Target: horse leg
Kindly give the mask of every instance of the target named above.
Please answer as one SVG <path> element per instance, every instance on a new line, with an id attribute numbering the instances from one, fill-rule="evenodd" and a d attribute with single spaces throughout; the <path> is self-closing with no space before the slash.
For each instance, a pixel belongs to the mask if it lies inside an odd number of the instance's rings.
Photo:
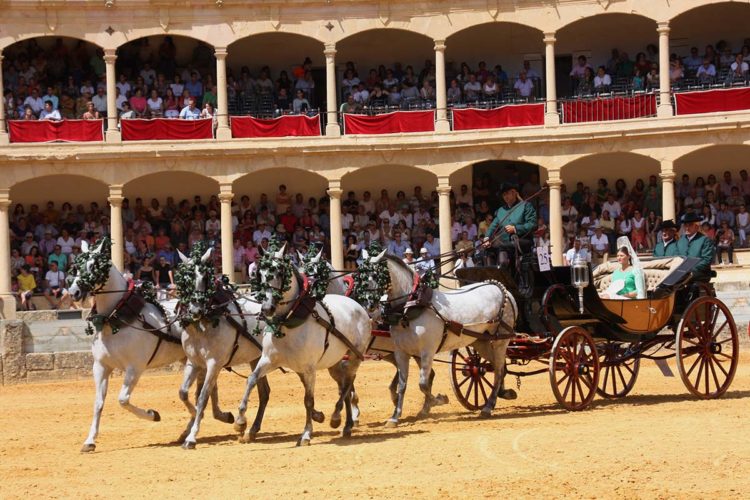
<path id="1" fill-rule="evenodd" d="M 145 410 L 138 407 L 130 403 L 130 398 L 133 390 L 143 372 L 138 372 L 131 366 L 125 371 L 125 375 L 122 387 L 118 399 L 120 406 L 134 414 L 139 418 L 156 422 L 161 420 L 160 414 L 155 410 L 151 409 Z"/>
<path id="2" fill-rule="evenodd" d="M 248 400 L 252 390 L 271 370 L 275 368 L 269 358 L 265 357 L 261 357 L 252 373 L 248 378 L 245 391 L 241 400 L 238 411 L 238 415 L 235 421 L 234 428 L 239 433 L 247 432 L 240 437 L 240 442 L 246 443 L 250 441 L 250 431 L 245 431 L 247 426 L 247 422 L 245 414 L 247 409 Z"/>
<path id="3" fill-rule="evenodd" d="M 314 392 L 316 373 L 314 369 L 307 373 L 302 373 L 298 374 L 304 386 L 305 390 L 304 403 L 306 411 L 306 421 L 304 430 L 296 446 L 308 445 L 310 444 L 313 427 L 312 424 L 312 416 L 314 409 Z"/>
<path id="4" fill-rule="evenodd" d="M 487 418 L 491 416 L 492 412 L 495 407 L 498 395 L 503 397 L 505 372 L 505 357 L 509 340 L 505 340 L 489 344 L 493 352 L 493 365 L 495 374 L 493 387 L 489 397 L 485 405 L 480 412 L 480 417 Z"/>
<path id="5" fill-rule="evenodd" d="M 216 384 L 219 373 L 219 369 L 213 360 L 208 360 L 206 370 L 206 375 L 199 395 L 196 401 L 196 415 L 191 429 L 189 434 L 182 445 L 183 449 L 195 449 L 197 434 L 199 431 L 201 421 L 210 396 L 215 392 Z"/>
<path id="6" fill-rule="evenodd" d="M 346 412 L 346 422 L 341 435 L 346 438 L 351 437 L 352 428 L 355 425 L 354 420 L 352 406 L 352 398 L 354 383 L 360 362 L 359 359 L 352 361 L 351 359 L 345 367 L 345 373 L 343 393 Z"/>
<path id="7" fill-rule="evenodd" d="M 419 368 L 420 366 L 420 379 L 419 386 L 425 397 L 424 403 L 422 408 L 418 414 L 418 418 L 423 418 L 429 415 L 433 402 L 436 398 L 433 397 L 431 391 L 432 382 L 431 375 L 432 370 L 433 356 L 429 355 L 423 355 L 420 359 Z"/>
<path id="8" fill-rule="evenodd" d="M 392 402 L 395 407 L 398 403 L 398 395 L 397 390 L 399 379 L 398 365 L 396 362 L 395 355 L 392 353 L 382 359 L 392 364 L 396 369 L 394 376 L 389 386 L 389 390 Z"/>
<path id="9" fill-rule="evenodd" d="M 404 396 L 408 379 L 409 364 L 410 358 L 407 354 L 398 351 L 394 353 L 394 359 L 398 368 L 397 372 L 398 380 L 397 398 L 394 407 L 394 411 L 392 416 L 386 423 L 386 427 L 396 427 L 401 416 L 402 412 Z"/>
<path id="10" fill-rule="evenodd" d="M 212 407 L 212 414 L 215 419 L 221 422 L 229 424 L 234 424 L 234 415 L 230 412 L 222 412 L 219 403 L 218 387 L 218 383 L 215 383 L 210 396 Z"/>
<path id="11" fill-rule="evenodd" d="M 340 361 L 328 369 L 330 375 L 338 385 L 339 391 L 339 398 L 337 401 L 329 422 L 331 427 L 335 429 L 339 427 L 341 423 L 341 417 L 340 413 L 344 405 L 344 400 L 347 396 L 344 392 L 345 388 L 345 372 L 344 361 Z"/>
<path id="12" fill-rule="evenodd" d="M 432 397 L 431 402 L 431 406 L 438 406 L 448 404 L 449 400 L 447 395 L 441 394 L 437 394 Z M 429 379 L 430 393 L 431 393 L 432 388 L 435 376 L 434 368 L 431 368 Z"/>
<path id="13" fill-rule="evenodd" d="M 196 412 L 195 408 L 189 399 L 189 391 L 191 386 L 199 376 L 201 370 L 190 362 L 187 362 L 183 374 L 183 381 L 179 391 L 179 397 L 180 399 L 186 407 L 191 417 L 186 428 L 178 438 L 178 442 L 183 442 L 189 434 L 194 423 Z"/>
<path id="14" fill-rule="evenodd" d="M 358 427 L 359 423 L 359 418 L 361 413 L 359 407 L 359 398 L 357 393 L 353 384 L 352 385 L 352 389 L 350 395 L 350 404 L 352 409 L 352 413 L 353 425 Z"/>
<path id="15" fill-rule="evenodd" d="M 80 452 L 93 452 L 96 447 L 95 441 L 98 434 L 102 411 L 108 388 L 109 377 L 112 371 L 112 369 L 103 365 L 96 360 L 93 365 L 93 374 L 96 390 L 94 405 L 94 414 L 89 434 Z"/>
<path id="16" fill-rule="evenodd" d="M 266 407 L 270 398 L 270 386 L 267 377 L 264 377 L 258 381 L 257 388 L 258 386 L 259 404 L 258 409 L 256 413 L 256 417 L 251 427 L 246 436 L 246 440 L 250 441 L 254 441 L 257 435 L 260 430 Z"/>

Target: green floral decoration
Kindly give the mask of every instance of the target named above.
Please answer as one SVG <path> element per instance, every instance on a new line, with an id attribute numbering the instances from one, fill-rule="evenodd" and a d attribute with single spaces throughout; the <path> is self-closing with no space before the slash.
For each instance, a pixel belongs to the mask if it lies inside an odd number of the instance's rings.
<path id="1" fill-rule="evenodd" d="M 362 303 L 377 304 L 382 296 L 390 286 L 390 277 L 385 258 L 376 263 L 372 263 L 367 259 L 363 259 L 362 263 L 354 275 L 354 287 L 352 292 L 352 296 L 357 302 Z M 373 242 L 367 250 L 370 257 L 377 256 L 382 252 L 382 248 L 377 242 Z"/>
<path id="2" fill-rule="evenodd" d="M 319 302 L 326 294 L 330 279 L 330 267 L 327 261 L 321 258 L 316 261 L 313 260 L 319 253 L 313 244 L 311 245 L 306 255 L 303 256 L 302 263 L 302 271 L 308 278 L 310 282 L 310 287 L 309 294 Z"/>
<path id="3" fill-rule="evenodd" d="M 213 264 L 210 260 L 206 263 L 201 262 L 201 258 L 208 248 L 205 242 L 199 241 L 193 247 L 188 261 L 179 264 L 175 273 L 175 283 L 180 295 L 180 303 L 197 305 L 202 312 L 202 316 L 211 321 L 213 325 L 217 326 L 221 314 L 218 310 L 211 313 L 209 306 L 217 290 Z M 196 290 L 195 284 L 196 272 L 204 276 L 205 290 Z M 187 315 L 183 315 L 180 320 L 181 326 L 187 326 L 195 322 L 193 318 Z"/>
<path id="4" fill-rule="evenodd" d="M 282 300 L 283 294 L 290 289 L 293 272 L 292 264 L 288 255 L 284 255 L 280 260 L 273 255 L 278 252 L 283 244 L 274 240 L 269 243 L 268 247 L 256 262 L 257 267 L 250 279 L 250 288 L 253 299 L 262 303 L 266 298 L 267 292 L 271 291 L 274 301 L 278 303 Z M 264 332 L 271 332 L 277 339 L 285 336 L 281 330 L 286 318 L 266 318 Z M 282 282 L 280 288 L 271 288 L 261 277 L 261 272 L 265 272 L 266 276 L 280 276 Z M 253 331 L 253 335 L 258 335 L 262 332 L 259 321 Z"/>

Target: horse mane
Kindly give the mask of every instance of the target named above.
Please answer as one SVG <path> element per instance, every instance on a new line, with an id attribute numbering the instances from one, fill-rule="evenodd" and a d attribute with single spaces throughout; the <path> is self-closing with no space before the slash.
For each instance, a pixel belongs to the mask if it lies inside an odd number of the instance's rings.
<path id="1" fill-rule="evenodd" d="M 388 254 L 387 253 L 384 257 L 392 262 L 393 262 L 404 270 L 413 278 L 416 271 L 406 264 L 400 259 L 395 256 Z"/>

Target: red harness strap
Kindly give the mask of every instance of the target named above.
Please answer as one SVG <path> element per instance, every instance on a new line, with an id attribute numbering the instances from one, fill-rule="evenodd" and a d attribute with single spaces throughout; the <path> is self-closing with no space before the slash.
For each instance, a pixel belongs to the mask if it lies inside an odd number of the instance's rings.
<path id="1" fill-rule="evenodd" d="M 354 289 L 354 277 L 350 274 L 343 276 L 343 281 L 346 283 L 347 287 L 345 294 L 346 297 L 351 297 L 352 294 Z"/>

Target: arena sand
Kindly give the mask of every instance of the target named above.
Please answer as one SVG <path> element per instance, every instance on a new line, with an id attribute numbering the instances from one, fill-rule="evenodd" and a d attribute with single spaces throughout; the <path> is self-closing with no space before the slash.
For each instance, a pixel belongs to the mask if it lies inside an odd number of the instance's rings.
<path id="1" fill-rule="evenodd" d="M 412 417 L 421 405 L 416 370 L 412 369 L 404 422 L 398 429 L 386 429 L 383 424 L 392 410 L 386 387 L 394 369 L 384 362 L 366 361 L 357 380 L 364 415 L 351 440 L 344 440 L 326 424 L 316 426 L 312 447 L 294 447 L 304 422 L 302 385 L 294 374 L 273 373 L 271 400 L 262 433 L 254 444 L 239 444 L 231 426 L 206 418 L 195 451 L 185 451 L 173 442 L 186 423 L 186 413 L 177 396 L 180 374 L 153 374 L 142 379 L 132 401 L 161 412 L 161 423 L 141 421 L 117 406 L 120 377 L 112 379 L 96 453 L 87 455 L 78 453 L 90 424 L 94 385 L 90 380 L 0 387 L 0 498 L 269 498 L 424 497 L 729 498 L 747 498 L 750 493 L 750 352 L 744 349 L 742 363 L 729 393 L 722 400 L 698 401 L 688 395 L 678 376 L 666 379 L 652 362 L 645 362 L 633 394 L 618 402 L 598 399 L 588 411 L 574 413 L 562 411 L 554 401 L 546 374 L 524 380 L 517 401 L 500 403 L 493 419 L 481 420 L 458 405 L 449 388 L 447 365 L 437 365 L 437 390 L 450 395 L 451 404 L 437 408 L 430 419 L 417 421 Z M 220 378 L 222 407 L 235 412 L 245 381 L 226 372 Z M 334 400 L 334 386 L 326 372 L 319 372 L 316 406 L 329 414 Z"/>

